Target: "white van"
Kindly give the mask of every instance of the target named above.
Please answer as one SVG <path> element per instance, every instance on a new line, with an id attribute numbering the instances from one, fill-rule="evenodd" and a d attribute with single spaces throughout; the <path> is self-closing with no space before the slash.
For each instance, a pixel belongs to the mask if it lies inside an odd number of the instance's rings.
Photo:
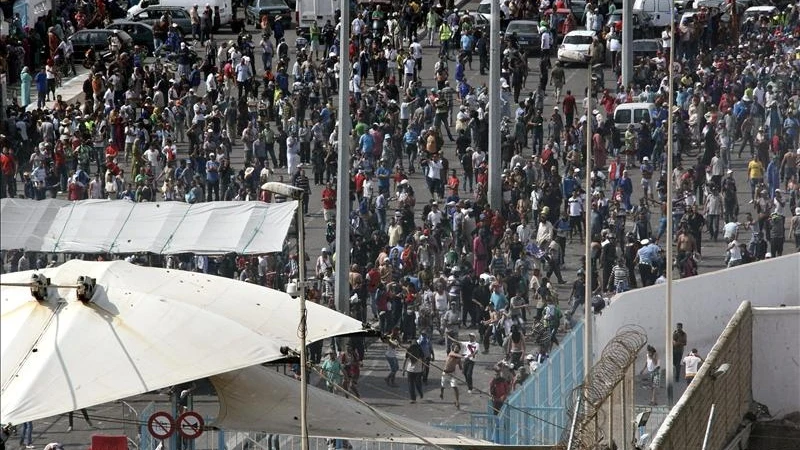
<path id="1" fill-rule="evenodd" d="M 149 6 L 169 6 L 182 7 L 189 13 L 194 6 L 198 4 L 198 10 L 201 15 L 206 3 L 210 5 L 212 11 L 219 6 L 220 20 L 220 26 L 230 25 L 232 18 L 232 7 L 231 0 L 142 0 L 137 4 L 128 9 L 128 17 L 133 17 Z"/>
<path id="2" fill-rule="evenodd" d="M 298 25 L 298 34 L 306 34 L 312 25 L 315 21 L 321 31 L 327 20 L 332 24 L 336 24 L 335 12 L 338 8 L 338 1 L 332 0 L 297 0 L 296 5 L 296 21 Z"/>
<path id="3" fill-rule="evenodd" d="M 620 132 L 624 132 L 631 125 L 638 129 L 642 120 L 651 121 L 657 109 L 654 103 L 649 103 L 643 102 L 641 103 L 624 103 L 617 106 L 614 112 L 614 120 L 615 128 Z"/>
<path id="4" fill-rule="evenodd" d="M 650 25 L 654 27 L 669 27 L 672 16 L 673 0 L 635 0 L 633 8 L 634 11 L 641 11 L 649 15 L 650 19 Z"/>

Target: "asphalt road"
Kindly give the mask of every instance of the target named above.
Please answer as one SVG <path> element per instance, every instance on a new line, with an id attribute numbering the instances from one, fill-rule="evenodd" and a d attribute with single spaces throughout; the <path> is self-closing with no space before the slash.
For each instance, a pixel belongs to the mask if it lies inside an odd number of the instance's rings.
<path id="1" fill-rule="evenodd" d="M 370 403 L 387 411 L 426 422 L 468 423 L 470 412 L 485 412 L 489 396 L 485 393 L 467 394 L 464 386 L 461 390 L 461 410 L 454 409 L 451 391 L 446 392 L 444 401 L 438 399 L 438 378 L 433 374 L 426 389 L 425 400 L 414 404 L 409 403 L 405 380 L 398 376 L 399 387 L 389 387 L 384 381 L 388 368 L 383 355 L 383 346 L 379 344 L 369 348 L 363 370 L 360 389 L 363 398 Z M 50 442 L 59 442 L 69 449 L 85 448 L 94 432 L 127 434 L 135 440 L 132 424 L 122 425 L 116 421 L 124 416 L 125 406 L 119 402 L 90 408 L 89 413 L 95 417 L 94 423 L 101 431 L 90 430 L 78 412 L 75 416 L 75 431 L 66 433 L 67 423 L 65 415 L 38 421 L 34 424 L 34 443 L 38 449 Z M 307 247 L 312 262 L 316 257 L 320 249 L 325 246 L 325 224 L 322 217 L 320 193 L 322 186 L 312 186 L 309 213 L 306 219 Z M 475 371 L 476 387 L 487 392 L 493 364 L 503 357 L 494 346 L 488 355 L 480 354 Z M 706 241 L 699 269 L 702 273 L 723 268 L 724 244 Z M 744 171 L 747 161 L 739 158 L 734 158 L 732 165 L 740 192 L 741 214 L 750 211 Z M 564 278 L 573 281 L 584 247 L 576 241 L 567 246 Z M 579 67 L 569 67 L 567 71 L 567 89 L 578 95 L 583 93 L 587 77 L 587 69 Z M 438 49 L 426 47 L 423 66 L 429 69 L 422 78 L 429 89 L 432 85 L 432 69 Z M 159 400 L 166 409 L 167 396 L 147 395 L 126 400 L 139 411 L 149 400 Z M 427 191 L 421 174 L 417 172 L 410 181 L 420 198 L 417 205 L 422 205 L 426 199 Z M 212 417 L 216 414 L 212 397 L 197 396 L 195 401 L 205 415 Z M 530 65 L 532 70 L 527 82 L 528 89 L 523 91 L 524 96 L 538 84 L 538 58 L 531 58 Z M 476 86 L 489 81 L 475 70 L 466 72 L 471 84 Z M 241 167 L 243 163 L 243 152 L 240 147 L 233 151 L 232 166 Z M 448 141 L 444 148 L 445 155 L 452 161 L 456 161 L 454 144 Z M 566 306 L 569 289 L 567 285 L 558 287 L 563 310 Z M 637 170 L 631 170 L 634 181 L 634 200 L 641 195 Z M 545 100 L 546 110 L 551 110 L 554 104 L 552 95 Z M 286 33 L 287 42 L 294 42 L 294 29 Z M 607 71 L 605 78 L 609 88 L 613 76 Z M 657 229 L 658 214 L 653 214 L 653 229 Z M 637 403 L 646 404 L 648 398 L 643 394 L 639 394 L 642 398 Z M 467 9 L 477 8 L 477 1 L 471 1 Z M 436 352 L 443 355 L 443 346 L 436 346 Z M 233 39 L 233 35 L 222 35 L 220 39 Z M 16 437 L 9 441 L 14 446 Z M 579 106 L 582 98 L 578 97 Z"/>

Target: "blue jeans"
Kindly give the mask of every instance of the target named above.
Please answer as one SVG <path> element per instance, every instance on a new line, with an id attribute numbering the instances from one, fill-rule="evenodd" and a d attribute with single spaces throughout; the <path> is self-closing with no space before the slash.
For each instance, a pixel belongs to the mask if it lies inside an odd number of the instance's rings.
<path id="1" fill-rule="evenodd" d="M 386 210 L 384 209 L 376 209 L 376 213 L 379 229 L 383 232 L 385 232 L 386 228 Z"/>
<path id="2" fill-rule="evenodd" d="M 32 422 L 26 422 L 22 424 L 21 437 L 20 444 L 27 446 L 32 445 Z"/>
<path id="3" fill-rule="evenodd" d="M 387 361 L 389 365 L 390 372 L 389 376 L 391 377 L 395 375 L 399 370 L 399 366 L 398 359 L 395 357 L 386 357 Z"/>

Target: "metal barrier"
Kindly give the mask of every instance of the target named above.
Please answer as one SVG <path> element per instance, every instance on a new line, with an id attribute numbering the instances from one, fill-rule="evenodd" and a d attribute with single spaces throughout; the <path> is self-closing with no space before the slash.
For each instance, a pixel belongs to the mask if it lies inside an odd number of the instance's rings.
<path id="1" fill-rule="evenodd" d="M 583 381 L 584 373 L 583 363 L 584 353 L 583 341 L 584 325 L 582 321 L 567 334 L 551 354 L 548 360 L 537 369 L 521 387 L 510 396 L 498 415 L 493 414 L 491 406 L 487 406 L 487 413 L 472 413 L 469 424 L 436 424 L 436 426 L 477 439 L 482 439 L 505 445 L 550 445 L 558 442 L 564 430 L 568 428 L 565 400 L 569 398 L 571 391 Z"/>

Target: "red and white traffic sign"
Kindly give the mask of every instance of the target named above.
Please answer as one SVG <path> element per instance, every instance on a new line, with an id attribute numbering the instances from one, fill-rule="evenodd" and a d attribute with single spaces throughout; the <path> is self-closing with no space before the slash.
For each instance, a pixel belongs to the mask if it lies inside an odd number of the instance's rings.
<path id="1" fill-rule="evenodd" d="M 201 415 L 193 411 L 187 411 L 179 416 L 177 420 L 177 431 L 184 437 L 188 439 L 194 439 L 198 437 L 202 434 L 204 426 L 204 421 Z"/>
<path id="2" fill-rule="evenodd" d="M 156 439 L 166 439 L 173 435 L 176 430 L 175 423 L 172 415 L 164 411 L 160 411 L 151 415 L 148 421 L 148 430 Z"/>

